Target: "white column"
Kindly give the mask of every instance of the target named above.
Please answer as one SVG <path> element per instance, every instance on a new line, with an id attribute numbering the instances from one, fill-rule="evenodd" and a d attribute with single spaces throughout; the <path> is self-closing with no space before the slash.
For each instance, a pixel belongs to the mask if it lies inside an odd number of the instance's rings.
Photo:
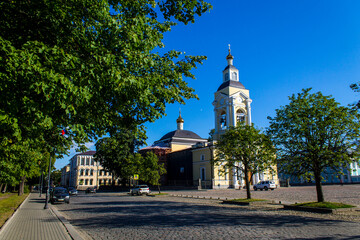
<path id="1" fill-rule="evenodd" d="M 219 133 L 218 132 L 218 123 L 219 121 L 217 117 L 217 113 L 216 109 L 214 109 L 215 121 L 215 134 Z"/>
<path id="2" fill-rule="evenodd" d="M 227 104 L 226 117 L 226 128 L 227 130 L 230 125 L 230 104 L 231 104 L 228 100 Z"/>
<path id="3" fill-rule="evenodd" d="M 250 105 L 252 101 L 251 99 L 247 99 L 246 102 L 247 115 L 248 119 L 248 125 L 251 125 L 251 107 Z"/>
<path id="4" fill-rule="evenodd" d="M 234 189 L 236 189 L 240 186 L 238 184 L 237 177 L 236 169 L 234 166 L 232 173 L 233 171 L 233 183 Z"/>
<path id="5" fill-rule="evenodd" d="M 235 99 L 233 96 L 231 99 L 232 109 L 233 121 L 233 125 L 235 128 L 236 124 L 236 119 L 235 104 Z"/>

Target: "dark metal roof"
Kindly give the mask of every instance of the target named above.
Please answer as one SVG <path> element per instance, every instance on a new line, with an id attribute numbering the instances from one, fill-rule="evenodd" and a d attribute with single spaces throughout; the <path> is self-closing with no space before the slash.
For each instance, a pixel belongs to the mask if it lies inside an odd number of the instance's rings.
<path id="1" fill-rule="evenodd" d="M 236 67 L 232 65 L 227 65 L 229 66 L 226 66 L 224 70 L 222 71 L 224 71 L 230 68 L 231 69 L 237 70 L 237 68 Z"/>
<path id="2" fill-rule="evenodd" d="M 93 155 L 97 152 L 95 151 L 86 151 L 88 152 L 80 153 L 76 154 L 76 156 L 81 155 Z"/>
<path id="3" fill-rule="evenodd" d="M 234 87 L 238 88 L 245 89 L 244 85 L 240 82 L 239 81 L 235 81 L 229 80 L 230 81 L 223 82 L 219 87 L 217 91 L 219 91 L 225 88 L 231 86 L 229 87 Z"/>
<path id="4" fill-rule="evenodd" d="M 180 138 L 186 138 L 199 139 L 203 139 L 200 136 L 195 133 L 191 131 L 185 130 L 174 130 L 176 131 L 172 131 L 164 135 L 160 140 L 163 140 L 175 137 Z"/>

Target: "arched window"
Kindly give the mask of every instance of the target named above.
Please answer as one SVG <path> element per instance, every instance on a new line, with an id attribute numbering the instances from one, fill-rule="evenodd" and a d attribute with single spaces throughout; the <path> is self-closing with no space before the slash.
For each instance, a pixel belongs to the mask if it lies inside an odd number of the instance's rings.
<path id="1" fill-rule="evenodd" d="M 93 179 L 90 179 L 90 185 L 93 185 Z"/>
<path id="2" fill-rule="evenodd" d="M 236 81 L 237 79 L 237 74 L 238 73 L 234 72 L 232 74 L 232 80 Z"/>
<path id="3" fill-rule="evenodd" d="M 238 110 L 237 110 L 236 114 L 236 118 L 237 122 L 244 123 L 245 123 L 245 116 L 246 116 L 244 111 L 240 109 Z"/>
<path id="4" fill-rule="evenodd" d="M 88 176 L 89 174 L 89 169 L 86 169 L 85 172 L 85 176 Z"/>
<path id="5" fill-rule="evenodd" d="M 85 179 L 85 185 L 88 185 L 88 179 Z"/>
<path id="6" fill-rule="evenodd" d="M 225 111 L 223 111 L 220 116 L 220 127 L 222 130 L 226 129 L 227 126 L 226 115 Z"/>

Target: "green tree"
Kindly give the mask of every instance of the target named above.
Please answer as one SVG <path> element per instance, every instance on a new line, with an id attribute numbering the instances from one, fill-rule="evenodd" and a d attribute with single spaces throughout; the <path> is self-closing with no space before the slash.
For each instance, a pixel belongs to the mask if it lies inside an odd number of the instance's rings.
<path id="1" fill-rule="evenodd" d="M 214 160 L 214 164 L 222 167 L 223 171 L 227 169 L 234 169 L 235 167 L 237 173 L 242 172 L 245 181 L 247 193 L 247 199 L 251 199 L 249 176 L 251 176 L 256 173 L 263 172 L 267 170 L 272 171 L 275 164 L 275 149 L 269 137 L 262 133 L 252 125 L 251 126 L 242 124 L 239 123 L 236 127 L 230 126 L 221 137 L 219 141 L 215 143 L 216 155 Z"/>
<path id="2" fill-rule="evenodd" d="M 355 91 L 356 92 L 360 92 L 360 82 L 356 83 L 350 85 L 351 89 Z M 359 110 L 360 108 L 360 99 L 358 102 L 354 104 L 356 108 L 357 107 Z"/>
<path id="3" fill-rule="evenodd" d="M 161 186 L 160 180 L 162 175 L 166 173 L 166 168 L 165 170 L 164 165 L 159 163 L 159 160 L 157 156 L 152 152 L 147 152 L 143 157 L 142 155 L 140 163 L 139 167 L 139 171 L 140 179 L 141 180 L 145 182 L 154 186 L 158 186 L 158 190 L 160 194 L 160 188 L 160 184 Z"/>
<path id="4" fill-rule="evenodd" d="M 164 114 L 166 104 L 175 102 L 184 103 L 185 99 L 198 98 L 185 81 L 184 77 L 195 78 L 190 71 L 204 60 L 205 56 L 184 56 L 181 52 L 173 50 L 160 54 L 158 49 L 164 47 L 162 35 L 178 23 L 187 24 L 211 8 L 210 4 L 200 0 L 154 0 L 132 1 L 127 0 L 109 1 L 71 1 L 15 1 L 5 0 L 0 2 L 0 94 L 2 98 L 0 102 L 0 127 L 3 131 L 0 137 L 0 156 L 2 161 L 13 145 L 23 141 L 30 143 L 33 150 L 40 147 L 51 154 L 55 148 L 57 156 L 66 153 L 74 142 L 83 147 L 85 143 L 94 140 L 101 136 L 133 123 L 141 130 L 143 123 L 157 119 Z M 67 128 L 66 139 L 58 136 L 61 130 Z"/>
<path id="5" fill-rule="evenodd" d="M 279 166 L 281 172 L 297 176 L 314 177 L 316 185 L 317 197 L 318 202 L 323 202 L 324 198 L 321 181 L 322 179 L 321 175 L 326 168 L 332 168 L 334 171 L 341 172 L 343 167 L 347 167 L 358 155 L 356 148 L 359 142 L 359 115 L 357 111 L 342 106 L 330 96 L 324 96 L 320 92 L 314 93 L 310 93 L 311 89 L 305 89 L 300 93 L 289 97 L 290 103 L 276 110 L 276 115 L 274 118 L 268 117 L 270 121 L 270 125 L 267 131 L 277 148 L 277 155 Z"/>
<path id="6" fill-rule="evenodd" d="M 123 183 L 132 176 L 135 172 L 139 163 L 136 162 L 141 161 L 134 156 L 135 151 L 144 143 L 144 135 L 138 135 L 138 132 L 136 128 L 131 130 L 124 128 L 119 131 L 115 133 L 110 137 L 106 137 L 101 139 L 95 144 L 96 148 L 95 160 L 100 162 L 103 167 L 110 171 L 114 173 L 113 175 L 122 179 Z"/>

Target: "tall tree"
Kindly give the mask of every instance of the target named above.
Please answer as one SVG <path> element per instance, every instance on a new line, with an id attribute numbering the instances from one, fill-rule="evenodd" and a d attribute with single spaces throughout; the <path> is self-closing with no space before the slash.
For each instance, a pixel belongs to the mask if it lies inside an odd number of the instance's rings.
<path id="1" fill-rule="evenodd" d="M 134 156 L 135 151 L 144 143 L 144 135 L 137 135 L 137 129 L 130 130 L 126 128 L 124 128 L 109 137 L 102 138 L 95 144 L 96 148 L 95 161 L 99 161 L 103 167 L 112 172 L 118 177 L 125 181 L 131 177 L 135 172 L 139 164 L 137 162 L 140 160 Z"/>
<path id="2" fill-rule="evenodd" d="M 241 172 L 245 181 L 247 193 L 247 198 L 251 200 L 251 197 L 249 177 L 256 173 L 263 172 L 267 170 L 274 171 L 273 167 L 275 166 L 275 149 L 270 139 L 266 135 L 262 133 L 252 125 L 251 126 L 238 123 L 237 127 L 230 126 L 221 137 L 219 141 L 215 145 L 216 156 L 214 160 L 215 165 L 222 166 L 223 170 L 235 168 L 238 173 Z"/>
<path id="3" fill-rule="evenodd" d="M 166 170 L 163 165 L 159 163 L 159 160 L 155 153 L 151 152 L 147 152 L 144 156 L 141 157 L 139 168 L 140 178 L 143 181 L 154 186 L 158 186 L 158 190 L 160 194 L 160 180 L 162 175 L 166 173 Z"/>
<path id="4" fill-rule="evenodd" d="M 280 171 L 297 176 L 312 177 L 315 179 L 318 202 L 323 202 L 324 198 L 321 181 L 322 179 L 321 175 L 328 167 L 337 172 L 341 172 L 343 167 L 347 167 L 359 154 L 356 149 L 359 143 L 360 117 L 357 111 L 342 106 L 330 96 L 324 96 L 320 92 L 314 93 L 310 93 L 311 89 L 305 89 L 300 93 L 289 97 L 290 103 L 276 110 L 276 115 L 274 118 L 268 117 L 270 121 L 270 125 L 267 131 L 277 148 L 277 155 Z"/>
<path id="5" fill-rule="evenodd" d="M 135 122 L 139 129 L 146 121 L 153 121 L 164 114 L 166 104 L 177 102 L 184 103 L 185 99 L 198 98 L 185 81 L 184 77 L 194 78 L 191 70 L 204 60 L 205 56 L 184 56 L 180 51 L 170 50 L 163 54 L 157 52 L 159 48 L 163 48 L 162 35 L 178 23 L 187 24 L 210 9 L 211 5 L 201 0 L 150 0 L 136 1 L 122 0 L 114 1 L 98 0 L 76 1 L 44 1 L 40 0 L 24 1 L 5 0 L 0 2 L 0 94 L 2 98 L 0 102 L 0 127 L 2 131 L 0 138 L 0 153 L 18 142 L 25 141 L 35 145 L 30 147 L 35 150 L 40 143 L 51 153 L 55 148 L 57 154 L 66 153 L 74 142 L 83 146 L 86 142 L 91 141 L 118 127 L 123 127 Z M 67 128 L 67 137 L 60 139 L 52 136 Z"/>

